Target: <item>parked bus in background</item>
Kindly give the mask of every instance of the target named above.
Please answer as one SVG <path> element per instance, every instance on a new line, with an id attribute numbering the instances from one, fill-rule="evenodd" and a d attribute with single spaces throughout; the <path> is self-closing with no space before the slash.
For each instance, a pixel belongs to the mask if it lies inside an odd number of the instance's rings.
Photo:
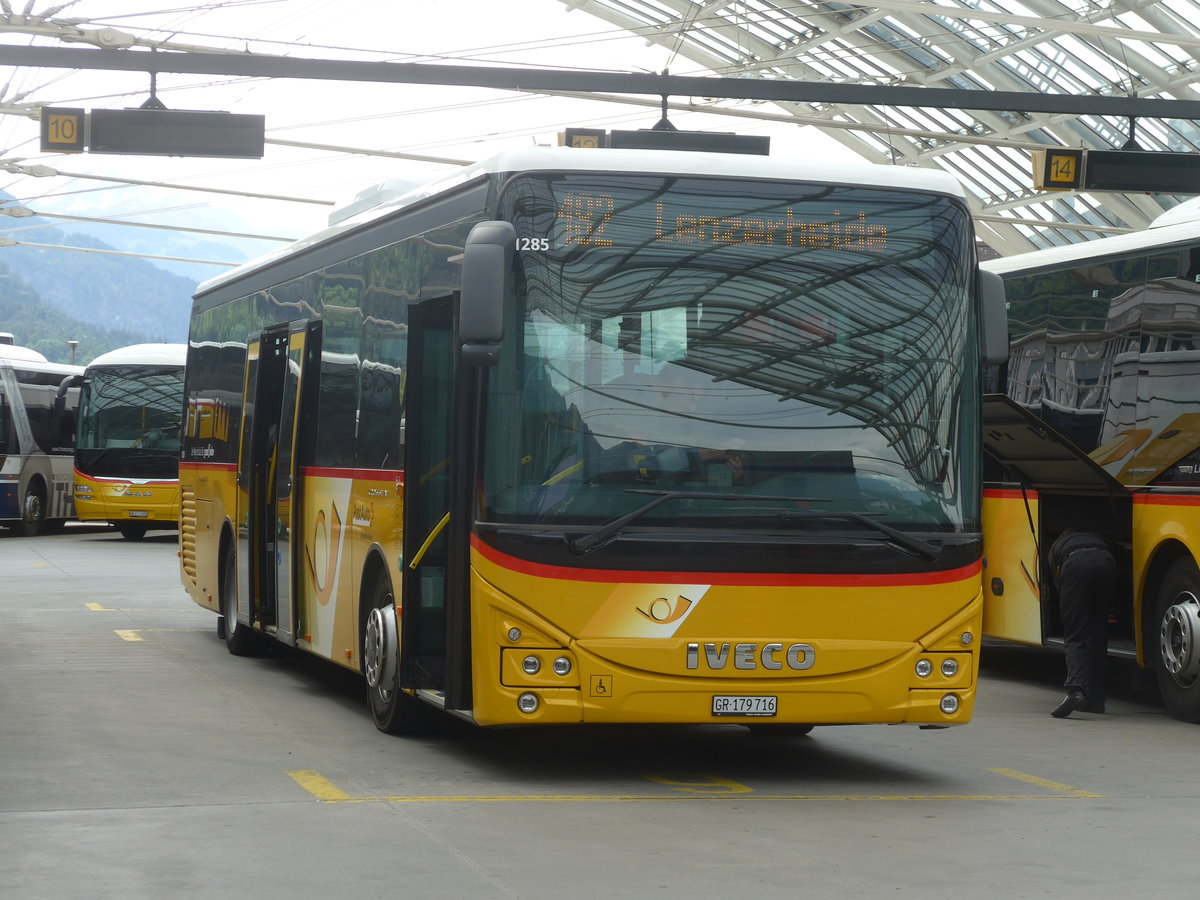
<path id="1" fill-rule="evenodd" d="M 965 724 L 973 714 L 982 612 L 979 415 L 981 362 L 1005 353 L 1001 284 L 978 271 L 969 212 L 957 181 L 926 169 L 826 166 L 738 154 L 540 148 L 507 154 L 332 225 L 312 238 L 201 285 L 193 305 L 186 384 L 188 416 L 181 459 L 181 580 L 196 602 L 220 615 L 218 629 L 235 655 L 278 640 L 362 673 L 376 726 L 393 734 L 423 728 L 433 707 L 481 725 L 592 723 L 728 723 L 800 731 L 825 723 Z"/>
<path id="2" fill-rule="evenodd" d="M 77 517 L 83 521 L 109 521 L 128 539 L 141 539 L 149 529 L 177 529 L 179 516 L 178 467 L 186 344 L 148 344 L 131 345 L 100 355 L 88 364 L 82 378 L 74 462 L 74 498 Z"/>
<path id="3" fill-rule="evenodd" d="M 1063 630 L 1046 567 L 1046 554 L 1057 535 L 1070 526 L 1104 533 L 1124 564 L 1120 598 L 1110 618 L 1110 652 L 1152 670 L 1168 709 L 1177 719 L 1200 721 L 1200 410 L 1200 223 L 1193 203 L 1165 213 L 1149 230 L 990 261 L 983 266 L 1004 278 L 1010 309 L 1011 356 L 1000 388 L 1006 395 L 986 398 L 986 444 L 995 467 L 985 503 L 988 569 L 984 632 L 1010 640 L 1061 646 Z"/>
<path id="4" fill-rule="evenodd" d="M 41 353 L 14 344 L 0 343 L 0 523 L 25 536 L 36 535 L 46 528 L 59 526 L 74 515 L 72 499 L 72 457 L 78 389 L 66 391 L 61 402 L 55 403 L 61 381 L 83 371 L 82 367 L 49 362 Z"/>

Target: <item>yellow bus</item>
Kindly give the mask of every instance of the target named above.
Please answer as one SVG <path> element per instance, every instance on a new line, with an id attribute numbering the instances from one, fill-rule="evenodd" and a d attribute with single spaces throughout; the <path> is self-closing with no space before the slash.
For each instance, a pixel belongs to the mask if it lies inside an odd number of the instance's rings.
<path id="1" fill-rule="evenodd" d="M 126 539 L 139 540 L 151 529 L 176 529 L 179 518 L 178 460 L 183 399 L 183 378 L 187 347 L 182 344 L 136 344 L 99 355 L 87 365 L 81 380 L 80 404 L 74 458 L 74 498 L 77 517 L 83 521 L 109 521 Z"/>
<path id="2" fill-rule="evenodd" d="M 1148 230 L 989 261 L 982 267 L 1004 278 L 1009 306 L 1010 358 L 995 395 L 985 398 L 986 445 L 991 463 L 985 501 L 986 558 L 985 633 L 1017 642 L 1062 646 L 1063 631 L 1053 587 L 1046 575 L 1045 555 L 1059 532 L 1082 523 L 1105 534 L 1123 559 L 1120 598 L 1110 617 L 1109 652 L 1152 671 L 1169 712 L 1180 720 L 1200 721 L 1200 409 L 1200 227 L 1192 203 L 1167 212 Z"/>
<path id="3" fill-rule="evenodd" d="M 1006 353 L 999 279 L 979 274 L 969 213 L 957 182 L 931 170 L 825 165 L 737 154 L 534 148 L 501 156 L 330 225 L 323 233 L 199 286 L 190 331 L 181 473 L 181 581 L 197 603 L 219 615 L 218 632 L 237 655 L 280 641 L 362 673 L 376 727 L 395 734 L 423 729 L 437 710 L 485 726 L 584 723 L 721 723 L 800 731 L 826 723 L 966 724 L 973 713 L 982 615 L 979 414 L 981 362 Z"/>

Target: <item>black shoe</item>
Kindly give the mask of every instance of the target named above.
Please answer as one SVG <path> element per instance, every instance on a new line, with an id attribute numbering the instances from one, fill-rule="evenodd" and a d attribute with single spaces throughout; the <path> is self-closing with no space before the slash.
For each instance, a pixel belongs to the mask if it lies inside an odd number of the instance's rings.
<path id="1" fill-rule="evenodd" d="M 1096 703 L 1089 702 L 1084 708 L 1084 711 L 1096 714 L 1105 714 L 1105 705 L 1103 701 Z"/>
<path id="2" fill-rule="evenodd" d="M 1074 711 L 1087 710 L 1088 704 L 1086 696 L 1080 691 L 1070 691 L 1055 709 L 1050 714 L 1056 718 L 1064 718 L 1070 715 Z"/>

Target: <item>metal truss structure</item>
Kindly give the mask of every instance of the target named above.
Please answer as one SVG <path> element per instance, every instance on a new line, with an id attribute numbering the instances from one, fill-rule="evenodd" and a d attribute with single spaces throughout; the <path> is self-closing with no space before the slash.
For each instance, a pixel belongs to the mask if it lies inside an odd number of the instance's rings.
<path id="1" fill-rule="evenodd" d="M 848 84 L 1043 94 L 1200 100 L 1200 2 L 1193 0 L 876 0 L 869 5 L 805 0 L 559 0 L 568 6 L 671 49 L 674 58 L 720 76 Z M 1052 146 L 1115 149 L 1134 142 L 1143 150 L 1200 151 L 1200 129 L 1195 121 L 1041 113 L 852 105 L 823 102 L 774 102 L 769 105 L 712 101 L 687 108 L 814 125 L 870 162 L 943 168 L 958 176 L 974 199 L 974 213 L 981 240 L 1002 255 L 1142 228 L 1186 197 L 1034 191 L 1029 151 Z"/>

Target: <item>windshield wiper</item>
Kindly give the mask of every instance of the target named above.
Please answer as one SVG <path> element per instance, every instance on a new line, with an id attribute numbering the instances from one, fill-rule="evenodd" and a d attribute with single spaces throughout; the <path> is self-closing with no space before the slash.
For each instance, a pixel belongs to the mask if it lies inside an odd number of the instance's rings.
<path id="1" fill-rule="evenodd" d="M 629 489 L 626 493 L 654 495 L 652 500 L 600 526 L 594 531 L 569 541 L 568 546 L 573 553 L 585 554 L 598 548 L 615 537 L 628 525 L 648 512 L 671 500 L 683 498 L 705 500 L 799 502 L 818 503 L 831 501 L 818 498 L 685 491 L 662 491 L 647 489 Z"/>
<path id="2" fill-rule="evenodd" d="M 880 532 L 896 545 L 926 560 L 934 560 L 942 553 L 939 547 L 859 513 L 851 512 L 788 512 L 779 513 L 780 518 L 841 518 L 865 525 Z"/>

